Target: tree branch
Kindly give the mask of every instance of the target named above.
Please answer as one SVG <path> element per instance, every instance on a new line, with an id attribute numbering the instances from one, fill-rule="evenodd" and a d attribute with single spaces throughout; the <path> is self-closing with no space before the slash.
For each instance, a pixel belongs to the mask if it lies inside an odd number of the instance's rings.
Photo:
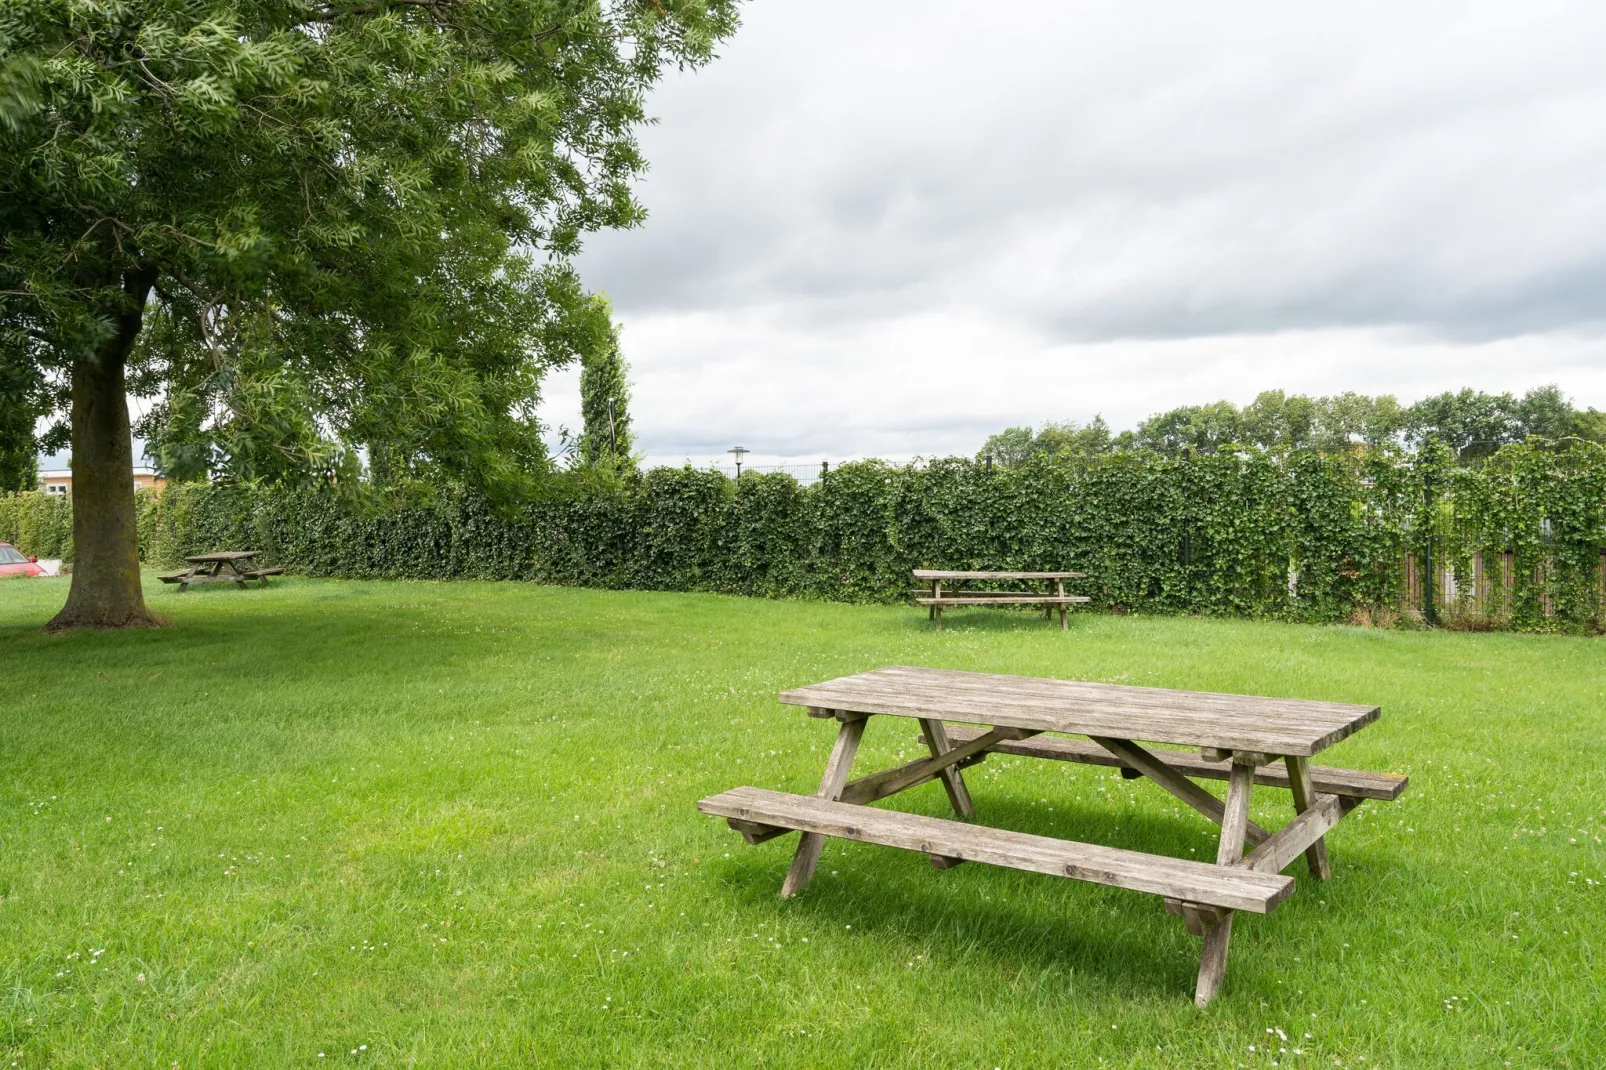
<path id="1" fill-rule="evenodd" d="M 332 22 L 340 18 L 375 14 L 396 7 L 413 7 L 426 9 L 438 15 L 440 8 L 452 6 L 459 0 L 372 0 L 372 2 L 360 4 L 350 7 L 340 7 L 330 4 L 311 8 L 306 15 L 307 21 L 322 22 Z"/>

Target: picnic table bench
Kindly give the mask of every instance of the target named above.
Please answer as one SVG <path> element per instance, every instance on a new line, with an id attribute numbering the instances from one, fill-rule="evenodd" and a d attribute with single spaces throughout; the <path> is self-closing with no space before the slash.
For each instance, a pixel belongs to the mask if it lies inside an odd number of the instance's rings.
<path id="1" fill-rule="evenodd" d="M 281 574 L 285 571 L 283 567 L 260 568 L 241 567 L 243 563 L 248 566 L 251 559 L 259 555 L 258 550 L 217 552 L 190 556 L 184 558 L 190 567 L 186 569 L 159 575 L 161 582 L 179 584 L 181 593 L 191 584 L 213 582 L 231 582 L 244 589 L 248 580 L 258 580 L 262 586 L 266 586 L 268 576 Z"/>
<path id="2" fill-rule="evenodd" d="M 1050 620 L 1058 608 L 1061 628 L 1067 629 L 1067 610 L 1070 605 L 1091 601 L 1087 596 L 1067 595 L 1064 580 L 1086 578 L 1084 573 L 1072 571 L 980 571 L 915 569 L 911 572 L 916 581 L 925 581 L 930 586 L 913 591 L 916 604 L 928 606 L 928 619 L 934 620 L 936 630 L 941 631 L 943 607 L 999 605 L 1043 605 Z M 1042 581 L 1046 589 L 1040 593 L 1028 591 L 989 591 L 957 589 L 944 593 L 944 584 L 958 585 L 976 581 Z"/>
<path id="3" fill-rule="evenodd" d="M 806 707 L 808 715 L 840 722 L 818 793 L 810 796 L 743 786 L 700 800 L 698 810 L 722 818 L 750 844 L 802 832 L 780 894 L 794 896 L 811 882 L 826 836 L 922 851 L 939 870 L 970 860 L 1156 894 L 1204 942 L 1194 1001 L 1205 1006 L 1222 985 L 1234 912 L 1268 913 L 1293 891 L 1294 880 L 1280 872 L 1302 854 L 1316 880 L 1332 876 L 1324 837 L 1349 811 L 1367 800 L 1395 800 L 1407 786 L 1407 777 L 1310 765 L 1309 758 L 1378 719 L 1377 706 L 1219 694 L 894 666 L 782 692 L 780 702 Z M 991 752 L 1115 767 L 1127 778 L 1147 778 L 1221 827 L 1214 864 L 872 808 L 872 802 L 932 781 L 940 781 L 957 816 L 968 819 L 975 808 L 961 772 Z M 929 756 L 849 781 L 849 772 L 869 717 L 879 715 L 916 719 Z M 1251 793 L 1256 784 L 1290 790 L 1294 818 L 1271 833 L 1248 819 Z M 1225 801 L 1200 786 L 1195 779 L 1227 780 Z M 1196 748 L 1188 751 L 1147 747 L 1138 741 Z M 948 729 L 948 720 L 985 727 Z M 1085 742 L 1042 733 L 1082 736 Z"/>

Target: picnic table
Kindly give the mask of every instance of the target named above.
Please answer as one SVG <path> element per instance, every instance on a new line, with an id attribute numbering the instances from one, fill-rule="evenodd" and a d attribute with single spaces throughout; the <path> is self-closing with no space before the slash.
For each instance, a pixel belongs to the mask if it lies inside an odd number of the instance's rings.
<path id="1" fill-rule="evenodd" d="M 1269 913 L 1293 891 L 1294 880 L 1281 872 L 1302 854 L 1314 879 L 1332 876 L 1324 835 L 1364 800 L 1395 800 L 1407 785 L 1407 777 L 1310 765 L 1310 758 L 1379 718 L 1378 706 L 1197 692 L 895 666 L 782 692 L 779 700 L 840 723 L 818 792 L 809 796 L 743 786 L 700 800 L 699 811 L 724 818 L 749 844 L 802 832 L 780 894 L 794 896 L 811 882 L 826 836 L 923 851 L 939 870 L 970 860 L 1156 894 L 1203 944 L 1194 1000 L 1201 1008 L 1214 997 L 1224 977 L 1234 913 Z M 1115 767 L 1128 779 L 1146 778 L 1220 827 L 1215 863 L 1028 834 L 871 807 L 872 802 L 934 780 L 940 781 L 958 818 L 969 818 L 975 808 L 961 770 L 996 753 Z M 916 719 L 929 756 L 849 781 L 849 772 L 869 718 L 876 715 Z M 1289 790 L 1294 817 L 1274 833 L 1249 820 L 1251 792 L 1257 786 Z M 1202 779 L 1228 781 L 1224 801 L 1195 782 Z M 949 720 L 983 727 L 949 730 Z M 1184 745 L 1192 750 L 1153 748 L 1144 744 Z"/>
<path id="2" fill-rule="evenodd" d="M 943 607 L 994 605 L 1043 605 L 1050 620 L 1058 607 L 1061 629 L 1067 629 L 1066 615 L 1069 605 L 1090 601 L 1087 596 L 1067 595 L 1064 580 L 1085 578 L 1085 573 L 1070 571 L 980 571 L 915 569 L 911 572 L 915 580 L 927 582 L 930 587 L 913 591 L 916 604 L 928 606 L 928 619 L 934 619 L 936 630 L 941 631 Z M 1042 593 L 1027 591 L 990 591 L 957 589 L 944 593 L 944 583 L 956 586 L 975 581 L 1042 581 L 1046 587 Z"/>
<path id="3" fill-rule="evenodd" d="M 179 584 L 181 593 L 191 584 L 213 582 L 232 582 L 244 589 L 248 580 L 257 580 L 265 587 L 269 576 L 283 574 L 283 567 L 253 569 L 249 567 L 250 560 L 260 555 L 258 550 L 214 552 L 185 557 L 190 568 L 160 575 L 161 582 Z"/>

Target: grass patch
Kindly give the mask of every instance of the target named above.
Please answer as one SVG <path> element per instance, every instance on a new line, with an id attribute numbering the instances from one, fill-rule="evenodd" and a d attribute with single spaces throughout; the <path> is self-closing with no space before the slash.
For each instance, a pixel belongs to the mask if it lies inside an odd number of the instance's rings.
<path id="1" fill-rule="evenodd" d="M 0 1065 L 210 1065 L 1041 1066 L 1599 1066 L 1606 1062 L 1606 1003 L 1599 983 L 1606 902 L 1606 646 L 1597 640 L 1500 634 L 1419 633 L 1176 618 L 1076 616 L 1068 634 L 1025 612 L 953 613 L 939 635 L 912 609 L 474 583 L 288 581 L 264 590 L 150 588 L 151 606 L 173 622 L 163 631 L 45 636 L 38 629 L 65 597 L 65 579 L 0 583 Z M 812 889 L 793 903 L 776 898 L 793 838 L 753 847 L 692 807 L 698 797 L 743 783 L 808 792 L 816 785 L 833 729 L 773 699 L 784 688 L 893 663 L 1382 704 L 1384 718 L 1320 760 L 1413 775 L 1412 789 L 1396 804 L 1369 803 L 1329 837 L 1337 879 L 1319 886 L 1295 862 L 1296 894 L 1269 916 L 1239 919 L 1224 993 L 1202 1014 L 1190 1002 L 1199 945 L 1154 897 L 972 864 L 938 874 L 918 855 L 832 840 Z M 1010 828 L 1211 859 L 1214 828 L 1155 788 L 1105 770 L 998 756 L 967 773 L 982 821 Z M 920 754 L 914 724 L 872 721 L 857 769 Z M 936 816 L 947 812 L 940 786 L 928 785 L 889 802 Z M 1267 825 L 1286 820 L 1286 793 L 1261 791 L 1254 816 Z"/>

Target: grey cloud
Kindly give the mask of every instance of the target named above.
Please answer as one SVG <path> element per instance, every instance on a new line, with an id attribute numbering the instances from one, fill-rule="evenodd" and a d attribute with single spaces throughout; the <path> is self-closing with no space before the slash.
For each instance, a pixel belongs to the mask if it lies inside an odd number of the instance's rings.
<path id="1" fill-rule="evenodd" d="M 593 238 L 584 267 L 627 310 L 741 306 L 783 299 L 814 323 L 963 302 L 1032 321 L 1050 337 L 1083 339 L 1328 326 L 1420 324 L 1483 334 L 1549 328 L 1601 318 L 1590 292 L 1606 235 L 1606 66 L 1597 62 L 1606 11 L 1577 3 L 1522 17 L 1516 4 L 1347 5 L 1343 17 L 1298 6 L 1168 4 L 1074 5 L 788 4 L 773 0 L 750 7 L 747 26 L 712 68 L 673 81 L 653 101 L 662 122 L 644 138 L 654 169 L 643 189 L 652 216 L 644 230 Z"/>
<path id="2" fill-rule="evenodd" d="M 1506 390 L 1558 379 L 1584 403 L 1606 406 L 1606 7 L 1595 3 L 1353 0 L 1340 6 L 1153 0 L 944 4 L 935 0 L 756 0 L 720 61 L 663 85 L 648 104 L 661 120 L 642 137 L 653 168 L 640 191 L 651 216 L 641 229 L 592 237 L 580 264 L 588 284 L 613 296 L 637 380 L 636 413 L 649 453 L 713 452 L 734 440 L 781 455 L 969 451 L 1000 425 L 1105 415 L 1120 425 L 1171 405 L 1226 396 L 1244 403 L 1265 387 L 1420 394 L 1468 384 Z"/>

